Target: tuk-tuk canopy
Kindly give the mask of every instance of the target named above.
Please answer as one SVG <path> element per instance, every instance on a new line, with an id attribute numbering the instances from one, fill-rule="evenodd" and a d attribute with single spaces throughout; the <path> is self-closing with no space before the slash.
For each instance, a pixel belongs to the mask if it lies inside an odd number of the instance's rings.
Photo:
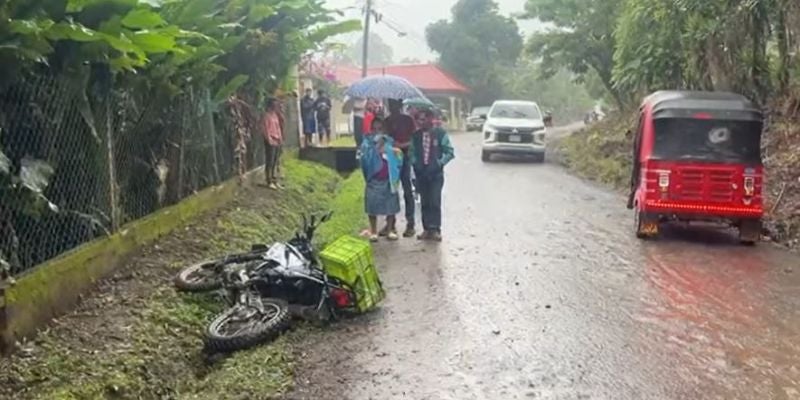
<path id="1" fill-rule="evenodd" d="M 644 99 L 642 106 L 650 105 L 653 119 L 674 118 L 690 118 L 695 117 L 699 114 L 707 114 L 707 118 L 731 120 L 761 121 L 763 117 L 762 113 L 756 105 L 744 96 L 728 92 L 677 91 L 657 91 Z"/>

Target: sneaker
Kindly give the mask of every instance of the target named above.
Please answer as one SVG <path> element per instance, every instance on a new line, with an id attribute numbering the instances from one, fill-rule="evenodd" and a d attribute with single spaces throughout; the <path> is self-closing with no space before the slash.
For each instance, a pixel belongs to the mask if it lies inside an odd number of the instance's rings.
<path id="1" fill-rule="evenodd" d="M 412 226 L 407 226 L 406 230 L 404 231 L 403 236 L 405 238 L 409 238 L 414 237 L 414 236 L 416 233 L 416 231 L 414 227 Z"/>
<path id="2" fill-rule="evenodd" d="M 442 235 L 439 231 L 431 233 L 430 238 L 430 240 L 437 242 L 441 242 L 442 240 Z"/>
<path id="3" fill-rule="evenodd" d="M 387 239 L 391 241 L 395 241 L 399 239 L 399 237 L 397 233 L 393 231 L 392 231 L 387 234 Z"/>
<path id="4" fill-rule="evenodd" d="M 285 186 L 280 183 L 277 183 L 275 184 L 278 189 L 285 189 Z"/>
<path id="5" fill-rule="evenodd" d="M 431 232 L 427 231 L 423 231 L 420 235 L 417 236 L 417 239 L 423 241 L 431 240 Z"/>
<path id="6" fill-rule="evenodd" d="M 378 232 L 378 235 L 381 237 L 387 237 L 390 232 L 389 226 L 386 226 Z"/>
<path id="7" fill-rule="evenodd" d="M 379 241 L 379 236 L 375 234 L 371 234 L 369 238 L 370 242 L 372 242 L 374 243 Z"/>
<path id="8" fill-rule="evenodd" d="M 279 189 L 278 185 L 274 183 L 270 183 L 268 186 L 270 189 L 277 190 Z"/>

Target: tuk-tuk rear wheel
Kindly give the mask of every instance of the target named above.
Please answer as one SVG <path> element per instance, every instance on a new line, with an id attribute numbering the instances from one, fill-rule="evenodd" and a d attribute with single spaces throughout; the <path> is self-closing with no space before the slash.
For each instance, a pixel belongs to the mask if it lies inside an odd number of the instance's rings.
<path id="1" fill-rule="evenodd" d="M 755 245 L 759 241 L 761 237 L 762 223 L 760 219 L 753 219 L 751 220 L 744 220 L 739 223 L 739 239 L 740 243 L 750 246 Z"/>
<path id="2" fill-rule="evenodd" d="M 645 224 L 650 222 L 644 212 L 636 210 L 634 212 L 634 225 L 636 237 L 640 239 L 647 239 L 652 238 L 657 235 L 652 233 L 645 230 Z"/>

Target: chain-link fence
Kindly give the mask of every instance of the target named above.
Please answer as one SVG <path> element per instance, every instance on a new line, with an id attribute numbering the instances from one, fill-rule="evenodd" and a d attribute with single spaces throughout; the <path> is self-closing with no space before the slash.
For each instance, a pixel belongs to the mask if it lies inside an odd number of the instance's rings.
<path id="1" fill-rule="evenodd" d="M 157 96 L 147 92 L 93 86 L 87 92 L 65 77 L 32 74 L 6 87 L 0 88 L 0 148 L 10 161 L 12 173 L 20 173 L 25 160 L 42 160 L 54 170 L 42 195 L 59 208 L 35 207 L 28 201 L 17 201 L 12 183 L 6 182 L 0 189 L 0 258 L 9 261 L 11 275 L 15 275 L 92 239 L 115 232 L 120 226 L 180 200 L 204 188 L 235 176 L 258 165 L 263 155 L 263 140 L 254 132 L 257 121 L 256 112 L 248 104 L 232 102 L 215 104 L 206 88 L 187 89 L 177 96 Z"/>

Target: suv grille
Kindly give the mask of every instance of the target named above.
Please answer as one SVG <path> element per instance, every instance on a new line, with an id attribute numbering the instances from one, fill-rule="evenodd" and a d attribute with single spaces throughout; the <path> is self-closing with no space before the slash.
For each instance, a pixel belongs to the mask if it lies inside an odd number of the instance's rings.
<path id="1" fill-rule="evenodd" d="M 499 127 L 501 128 L 497 128 L 497 132 L 503 134 L 514 134 L 527 135 L 531 135 L 537 130 L 530 128 L 517 128 L 517 132 L 515 134 L 514 129 L 515 128 L 509 128 Z"/>
<path id="2" fill-rule="evenodd" d="M 521 133 L 516 134 L 508 133 L 497 133 L 497 139 L 499 142 L 512 143 L 533 143 L 533 137 L 532 133 L 525 134 Z M 509 137 L 515 136 L 519 137 L 519 140 L 512 141 Z"/>

